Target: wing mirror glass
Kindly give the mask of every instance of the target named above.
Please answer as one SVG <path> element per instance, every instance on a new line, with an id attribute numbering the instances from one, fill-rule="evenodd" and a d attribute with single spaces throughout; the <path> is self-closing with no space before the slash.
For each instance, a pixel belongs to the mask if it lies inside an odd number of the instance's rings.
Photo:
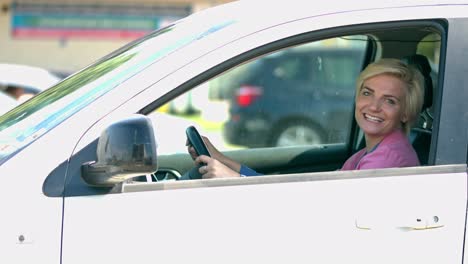
<path id="1" fill-rule="evenodd" d="M 84 163 L 81 168 L 82 172 L 82 177 L 86 183 L 95 186 L 112 186 L 134 177 L 152 173 L 157 171 L 157 147 L 153 127 L 150 119 L 143 115 L 135 115 L 131 117 L 112 124 L 102 132 L 97 145 L 97 160 Z"/>

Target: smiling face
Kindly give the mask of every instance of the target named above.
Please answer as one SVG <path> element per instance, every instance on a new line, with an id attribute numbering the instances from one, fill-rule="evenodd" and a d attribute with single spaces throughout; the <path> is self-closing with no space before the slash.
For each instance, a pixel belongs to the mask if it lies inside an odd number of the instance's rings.
<path id="1" fill-rule="evenodd" d="M 355 117 L 358 124 L 363 131 L 366 137 L 366 147 L 370 149 L 383 139 L 386 135 L 397 129 L 401 129 L 401 124 L 408 120 L 404 113 L 404 109 L 406 90 L 403 82 L 395 76 L 384 74 L 380 74 L 365 80 L 359 92 L 356 97 Z"/>

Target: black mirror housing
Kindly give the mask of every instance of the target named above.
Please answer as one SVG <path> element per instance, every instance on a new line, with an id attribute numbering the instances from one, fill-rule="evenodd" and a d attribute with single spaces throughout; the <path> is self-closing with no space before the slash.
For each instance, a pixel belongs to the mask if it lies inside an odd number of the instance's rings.
<path id="1" fill-rule="evenodd" d="M 84 163 L 81 168 L 82 172 L 82 177 L 86 183 L 95 186 L 112 186 L 134 177 L 151 173 L 157 171 L 157 147 L 153 127 L 150 119 L 146 116 L 138 114 L 112 124 L 102 132 L 97 145 L 97 161 L 92 161 Z"/>

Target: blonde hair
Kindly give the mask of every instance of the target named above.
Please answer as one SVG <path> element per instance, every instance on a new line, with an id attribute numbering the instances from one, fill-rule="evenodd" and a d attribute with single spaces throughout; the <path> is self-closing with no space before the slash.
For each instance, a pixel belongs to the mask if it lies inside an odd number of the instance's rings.
<path id="1" fill-rule="evenodd" d="M 356 85 L 356 96 L 361 91 L 364 81 L 375 76 L 384 74 L 396 77 L 405 84 L 405 97 L 403 107 L 403 112 L 407 118 L 406 122 L 402 123 L 402 129 L 408 135 L 412 126 L 417 120 L 422 109 L 424 98 L 424 77 L 418 69 L 397 59 L 384 58 L 370 64 L 362 71 L 357 80 Z"/>

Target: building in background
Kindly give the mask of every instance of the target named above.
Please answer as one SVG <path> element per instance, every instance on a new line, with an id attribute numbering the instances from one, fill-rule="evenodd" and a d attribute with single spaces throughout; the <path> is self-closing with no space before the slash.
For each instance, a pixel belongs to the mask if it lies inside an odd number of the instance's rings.
<path id="1" fill-rule="evenodd" d="M 202 9 L 231 1 L 232 0 L 167 0 L 163 1 L 159 0 L 0 0 L 0 43 L 2 43 L 0 51 L 0 63 L 12 63 L 23 64 L 41 67 L 53 71 L 68 74 L 80 69 L 129 42 L 154 30 Z"/>

